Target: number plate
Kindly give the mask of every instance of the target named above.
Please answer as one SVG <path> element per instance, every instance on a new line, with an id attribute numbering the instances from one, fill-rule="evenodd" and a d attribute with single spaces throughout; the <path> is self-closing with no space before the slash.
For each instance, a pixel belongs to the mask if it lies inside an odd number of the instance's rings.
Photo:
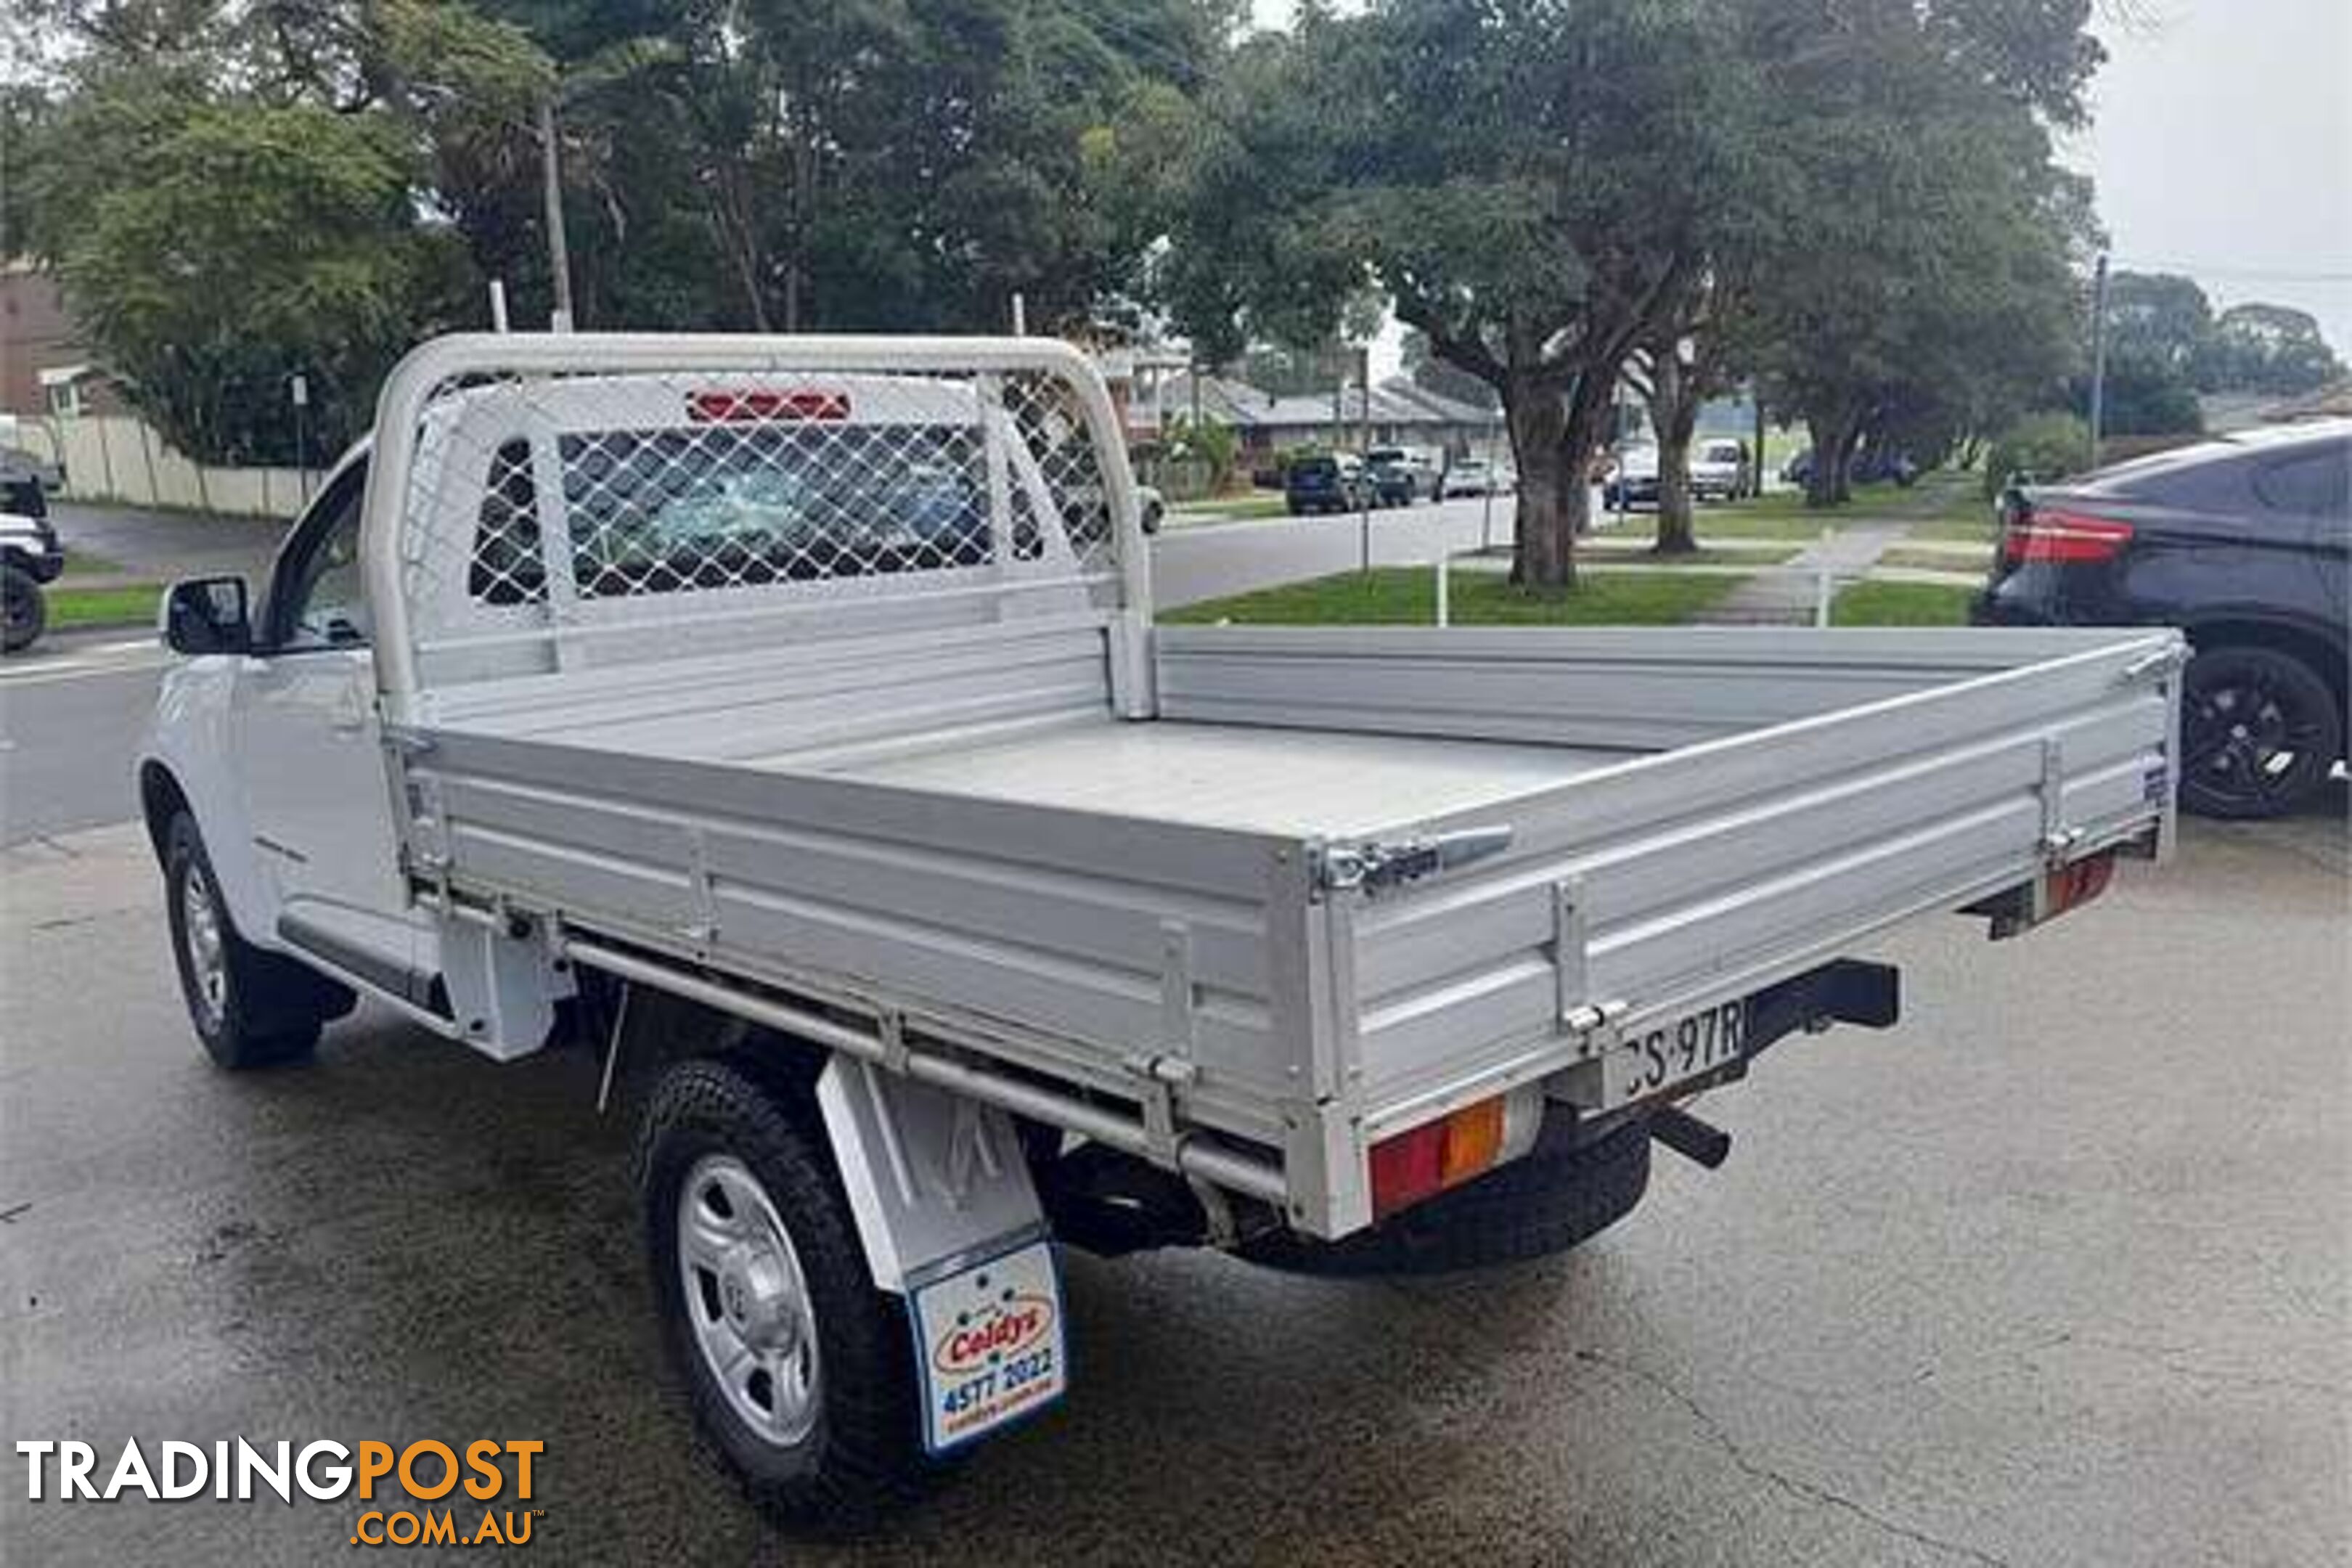
<path id="1" fill-rule="evenodd" d="M 1745 1003 L 1732 1000 L 1629 1034 L 1621 1046 L 1602 1058 L 1605 1106 L 1612 1108 L 1650 1098 L 1739 1060 L 1744 1052 L 1746 1037 Z"/>
<path id="2" fill-rule="evenodd" d="M 948 1451 L 1055 1402 L 1066 1388 L 1066 1357 L 1058 1274 L 1050 1243 L 1041 1239 L 917 1288 L 908 1298 L 925 1409 L 924 1432 L 927 1447 L 934 1454 Z"/>

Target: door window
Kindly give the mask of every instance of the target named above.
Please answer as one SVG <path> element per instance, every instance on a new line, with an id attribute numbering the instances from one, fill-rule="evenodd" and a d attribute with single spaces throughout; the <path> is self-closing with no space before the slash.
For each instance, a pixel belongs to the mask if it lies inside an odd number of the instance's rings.
<path id="1" fill-rule="evenodd" d="M 369 641 L 369 626 L 361 590 L 358 547 L 365 469 L 363 462 L 341 473 L 299 525 L 278 565 L 269 619 L 272 647 L 278 652 L 292 652 L 362 646 Z"/>
<path id="2" fill-rule="evenodd" d="M 2341 519 L 2347 511 L 2347 498 L 2352 496 L 2352 444 L 2283 459 L 2257 471 L 2254 489 L 2271 509 L 2306 516 Z"/>

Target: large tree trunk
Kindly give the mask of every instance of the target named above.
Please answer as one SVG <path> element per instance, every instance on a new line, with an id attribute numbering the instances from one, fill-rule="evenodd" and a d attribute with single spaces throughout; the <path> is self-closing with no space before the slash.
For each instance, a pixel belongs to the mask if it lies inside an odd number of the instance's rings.
<path id="1" fill-rule="evenodd" d="M 1858 416 L 1850 427 L 1844 443 L 1837 457 L 1834 481 L 1834 501 L 1841 506 L 1852 501 L 1852 474 L 1853 460 L 1858 453 L 1865 434 L 1863 423 Z"/>
<path id="2" fill-rule="evenodd" d="M 1665 555 L 1687 555 L 1697 551 L 1689 472 L 1689 451 L 1694 437 L 1698 404 L 1693 381 L 1671 347 L 1654 356 L 1649 405 L 1659 449 L 1657 505 L 1658 516 L 1654 552 Z"/>
<path id="3" fill-rule="evenodd" d="M 1546 592 L 1573 589 L 1577 581 L 1573 541 L 1591 526 L 1590 469 L 1608 410 L 1606 384 L 1596 394 L 1588 376 L 1565 394 L 1555 378 L 1517 377 L 1505 389 L 1506 418 L 1519 479 L 1517 504 L 1517 531 L 1512 582 Z"/>
<path id="4" fill-rule="evenodd" d="M 1504 388 L 1505 416 L 1517 476 L 1513 582 L 1526 586 L 1569 587 L 1574 584 L 1573 534 L 1578 520 L 1566 510 L 1570 480 L 1581 481 L 1581 472 L 1570 473 L 1563 437 L 1569 422 L 1566 402 L 1557 383 L 1533 378 L 1515 378 Z"/>
<path id="5" fill-rule="evenodd" d="M 1859 437 L 1859 415 L 1849 405 L 1808 408 L 1805 418 L 1811 444 L 1811 460 L 1805 482 L 1807 507 L 1823 509 L 1844 503 L 1851 497 L 1846 476 L 1854 441 Z"/>

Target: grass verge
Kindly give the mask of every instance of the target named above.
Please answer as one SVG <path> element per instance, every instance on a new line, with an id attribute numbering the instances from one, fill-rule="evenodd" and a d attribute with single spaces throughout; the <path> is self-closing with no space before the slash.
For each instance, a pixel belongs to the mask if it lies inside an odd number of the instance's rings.
<path id="1" fill-rule="evenodd" d="M 136 585 L 104 589 L 51 589 L 47 594 L 47 622 L 52 629 L 154 623 L 163 590 L 156 585 Z"/>
<path id="2" fill-rule="evenodd" d="M 1928 626 L 1966 625 L 1969 604 L 1976 590 L 1971 586 L 1911 583 L 1864 581 L 1838 593 L 1832 605 L 1832 625 L 1842 626 Z"/>
<path id="3" fill-rule="evenodd" d="M 1744 578 L 1734 575 L 1616 573 L 1588 574 L 1572 593 L 1555 596 L 1523 591 L 1496 573 L 1456 571 L 1450 579 L 1450 614 L 1454 625 L 1677 625 L 1729 594 Z M 1428 625 L 1434 621 L 1434 573 L 1427 567 L 1378 568 L 1368 576 L 1349 572 L 1234 596 L 1201 602 L 1164 613 L 1159 618 L 1181 623 Z"/>
<path id="4" fill-rule="evenodd" d="M 1286 509 L 1286 498 L 1280 493 L 1257 493 L 1223 498 L 1171 507 L 1171 520 L 1190 522 L 1261 519 L 1284 515 Z"/>
<path id="5" fill-rule="evenodd" d="M 112 560 L 78 547 L 68 549 L 62 574 L 63 578 L 120 574 L 124 570 Z"/>

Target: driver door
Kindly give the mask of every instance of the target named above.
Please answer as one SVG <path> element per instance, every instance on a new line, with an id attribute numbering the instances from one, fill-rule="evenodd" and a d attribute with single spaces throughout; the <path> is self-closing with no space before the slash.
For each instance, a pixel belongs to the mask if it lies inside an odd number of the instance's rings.
<path id="1" fill-rule="evenodd" d="M 278 557 L 251 653 L 239 670 L 236 708 L 248 818 L 262 875 L 277 894 L 278 938 L 356 976 L 404 995 L 415 991 L 416 930 L 408 920 L 377 710 L 368 615 L 361 592 L 357 542 L 367 465 L 363 458 L 339 470 L 290 534 Z"/>

